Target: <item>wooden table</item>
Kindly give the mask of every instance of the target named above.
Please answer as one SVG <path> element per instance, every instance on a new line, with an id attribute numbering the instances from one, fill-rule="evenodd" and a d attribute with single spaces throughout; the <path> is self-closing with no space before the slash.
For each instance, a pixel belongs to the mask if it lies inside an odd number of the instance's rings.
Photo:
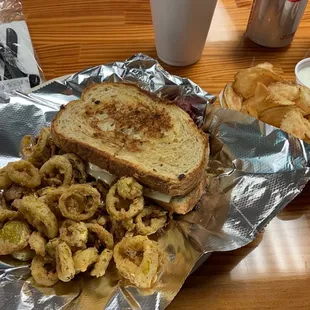
<path id="1" fill-rule="evenodd" d="M 310 309 L 310 196 L 308 187 L 301 195 L 273 220 L 262 234 L 248 246 L 232 252 L 216 253 L 197 271 L 189 277 L 181 291 L 170 305 L 168 309 Z M 72 73 L 90 66 L 118 60 L 123 60 L 138 52 L 142 52 L 156 58 L 156 53 L 149 4 L 147 0 L 23 0 L 24 10 L 35 47 L 47 79 Z M 237 69 L 244 68 L 263 61 L 269 61 L 288 79 L 294 80 L 294 66 L 301 58 L 310 57 L 310 7 L 309 5 L 293 43 L 289 47 L 278 49 L 261 48 L 243 37 L 251 4 L 251 0 L 219 0 L 211 29 L 205 47 L 202 58 L 197 64 L 186 68 L 176 68 L 164 65 L 166 69 L 172 73 L 190 78 L 211 93 L 218 94 L 225 84 L 232 79 Z"/>

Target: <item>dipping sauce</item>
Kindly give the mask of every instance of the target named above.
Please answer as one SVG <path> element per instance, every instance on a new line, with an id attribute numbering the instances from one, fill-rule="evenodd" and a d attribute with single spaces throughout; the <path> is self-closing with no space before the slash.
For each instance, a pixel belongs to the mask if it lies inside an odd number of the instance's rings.
<path id="1" fill-rule="evenodd" d="M 301 69 L 298 71 L 298 78 L 303 84 L 309 88 L 310 88 L 310 67 L 306 67 Z"/>

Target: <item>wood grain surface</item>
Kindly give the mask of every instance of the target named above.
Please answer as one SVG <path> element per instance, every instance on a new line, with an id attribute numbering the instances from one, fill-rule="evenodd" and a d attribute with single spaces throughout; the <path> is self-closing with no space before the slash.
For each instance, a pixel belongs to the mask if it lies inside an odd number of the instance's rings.
<path id="1" fill-rule="evenodd" d="M 251 244 L 241 249 L 230 252 L 213 254 L 204 265 L 188 278 L 182 289 L 168 309 L 183 309 L 187 310 L 200 309 L 310 309 L 310 195 L 308 186 L 301 195 L 274 219 L 260 236 Z M 24 11 L 36 50 L 46 78 L 49 79 L 72 73 L 90 66 L 125 59 L 138 52 L 144 53 L 156 58 L 156 52 L 149 4 L 148 0 L 23 0 Z M 237 69 L 245 68 L 263 61 L 270 61 L 287 79 L 294 80 L 294 66 L 301 58 L 310 57 L 310 8 L 309 4 L 293 42 L 289 47 L 274 49 L 263 48 L 245 38 L 244 34 L 252 0 L 219 0 L 210 31 L 201 60 L 193 66 L 182 68 L 177 68 L 162 64 L 169 72 L 190 78 L 211 93 L 218 94 L 226 83 L 231 81 Z"/>

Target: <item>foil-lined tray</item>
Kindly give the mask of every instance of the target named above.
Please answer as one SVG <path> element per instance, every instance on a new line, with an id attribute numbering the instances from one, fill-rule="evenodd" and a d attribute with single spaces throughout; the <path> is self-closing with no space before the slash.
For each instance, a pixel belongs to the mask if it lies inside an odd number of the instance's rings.
<path id="1" fill-rule="evenodd" d="M 208 189 L 192 212 L 184 216 L 176 216 L 164 232 L 158 238 L 158 242 L 167 254 L 168 259 L 154 288 L 141 291 L 119 277 L 114 267 L 109 268 L 106 276 L 96 279 L 84 275 L 78 276 L 69 283 L 59 283 L 52 288 L 37 287 L 30 277 L 28 265 L 19 264 L 8 258 L 2 260 L 0 266 L 0 309 L 84 309 L 88 307 L 94 309 L 165 309 L 181 288 L 187 276 L 199 264 L 213 251 L 226 251 L 239 248 L 251 242 L 257 234 L 272 218 L 301 192 L 310 177 L 308 164 L 310 151 L 307 144 L 275 128 L 244 114 L 212 105 L 216 98 L 202 89 L 190 80 L 169 74 L 154 59 L 142 54 L 137 54 L 127 60 L 93 67 L 59 80 L 54 81 L 28 94 L 15 93 L 10 95 L 10 103 L 0 103 L 0 167 L 19 158 L 19 144 L 22 137 L 26 134 L 36 135 L 42 126 L 48 126 L 62 104 L 79 98 L 83 89 L 92 84 L 105 81 L 124 81 L 138 83 L 140 87 L 172 100 L 191 115 L 197 125 L 210 135 L 210 171 L 212 175 Z"/>

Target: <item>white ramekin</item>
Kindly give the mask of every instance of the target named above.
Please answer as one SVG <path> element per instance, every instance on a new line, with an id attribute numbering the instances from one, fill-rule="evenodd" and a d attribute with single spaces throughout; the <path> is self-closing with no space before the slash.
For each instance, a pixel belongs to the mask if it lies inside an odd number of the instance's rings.
<path id="1" fill-rule="evenodd" d="M 310 67 L 310 58 L 306 58 L 300 61 L 296 64 L 295 69 L 296 83 L 300 85 L 306 86 L 306 87 L 310 88 L 310 85 L 306 85 L 300 80 L 299 75 L 300 70 L 301 70 L 307 67 Z"/>

